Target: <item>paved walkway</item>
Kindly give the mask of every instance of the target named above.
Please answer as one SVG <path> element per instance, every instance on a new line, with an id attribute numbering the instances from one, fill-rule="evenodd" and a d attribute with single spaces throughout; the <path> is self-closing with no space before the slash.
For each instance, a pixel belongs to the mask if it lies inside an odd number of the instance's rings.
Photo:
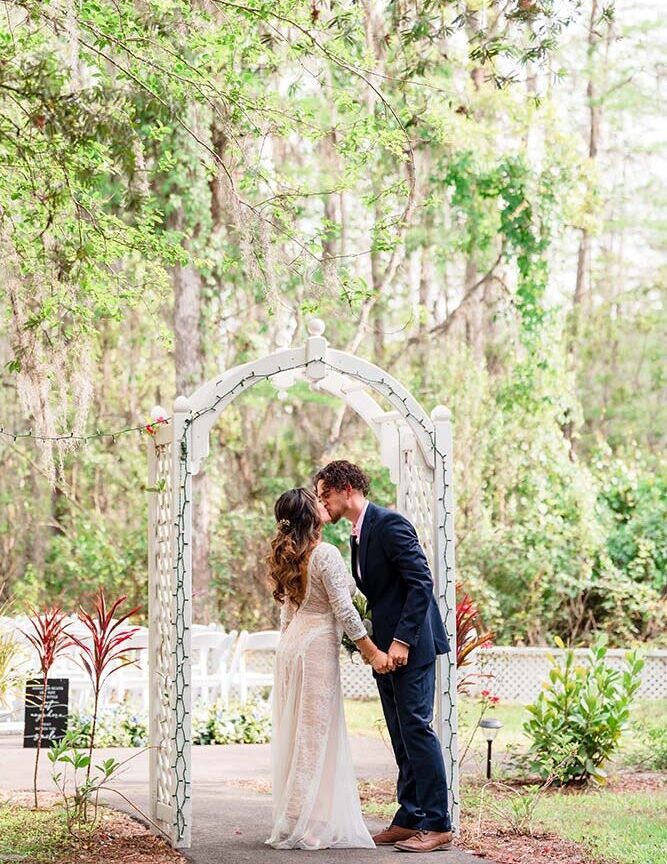
<path id="1" fill-rule="evenodd" d="M 192 848 L 183 852 L 195 864 L 258 864 L 263 861 L 281 864 L 387 864 L 403 859 L 393 848 L 370 850 L 323 850 L 318 852 L 273 850 L 263 844 L 271 824 L 271 795 L 258 793 L 243 783 L 267 785 L 270 775 L 270 750 L 268 745 L 193 746 L 193 825 Z M 23 750 L 21 736 L 0 736 L 0 791 L 17 791 L 30 789 L 34 750 Z M 382 740 L 369 737 L 352 737 L 351 744 L 354 764 L 358 779 L 386 778 L 395 774 L 392 754 Z M 131 760 L 114 784 L 145 813 L 148 807 L 148 753 L 142 753 Z M 429 854 L 427 861 L 437 864 L 494 864 L 461 849 Z M 120 762 L 138 751 L 116 748 L 95 751 L 94 761 L 114 756 Z M 50 764 L 43 754 L 40 764 L 39 788 L 51 789 Z M 107 800 L 121 809 L 128 810 L 119 797 L 110 793 Z M 368 819 L 370 831 L 383 826 L 381 822 Z"/>

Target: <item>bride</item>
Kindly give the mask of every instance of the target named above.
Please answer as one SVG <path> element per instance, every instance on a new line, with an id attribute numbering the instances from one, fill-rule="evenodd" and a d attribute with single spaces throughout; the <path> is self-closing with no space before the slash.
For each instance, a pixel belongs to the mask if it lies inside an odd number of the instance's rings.
<path id="1" fill-rule="evenodd" d="M 275 599 L 281 604 L 281 638 L 276 654 L 273 705 L 272 775 L 274 828 L 266 843 L 278 849 L 375 848 L 363 819 L 348 743 L 339 670 L 339 654 L 343 630 L 357 644 L 364 659 L 378 672 L 386 671 L 387 655 L 378 649 L 369 637 L 351 599 L 355 587 L 337 547 L 321 541 L 321 526 L 330 518 L 312 491 L 298 487 L 282 494 L 274 506 L 277 528 L 268 559 L 269 577 Z"/>

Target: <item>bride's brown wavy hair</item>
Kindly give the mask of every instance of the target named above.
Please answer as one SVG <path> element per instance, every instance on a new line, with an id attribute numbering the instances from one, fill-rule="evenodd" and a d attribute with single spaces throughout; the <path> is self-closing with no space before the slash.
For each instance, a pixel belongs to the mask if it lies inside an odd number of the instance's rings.
<path id="1" fill-rule="evenodd" d="M 296 488 L 284 492 L 275 503 L 274 512 L 277 524 L 277 531 L 271 542 L 271 552 L 267 558 L 269 582 L 274 597 L 281 605 L 287 597 L 298 607 L 303 601 L 306 589 L 308 560 L 314 547 L 319 540 L 322 522 L 319 513 L 316 496 L 312 490 L 304 488 Z"/>

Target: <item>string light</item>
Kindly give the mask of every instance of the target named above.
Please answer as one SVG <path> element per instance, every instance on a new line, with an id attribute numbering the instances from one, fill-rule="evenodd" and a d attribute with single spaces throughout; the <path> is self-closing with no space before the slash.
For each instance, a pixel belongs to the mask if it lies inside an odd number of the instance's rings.
<path id="1" fill-rule="evenodd" d="M 156 433 L 158 426 L 169 422 L 172 417 L 160 417 L 150 423 L 127 427 L 112 431 L 103 431 L 99 430 L 85 435 L 75 435 L 73 431 L 54 436 L 34 435 L 31 428 L 26 432 L 11 432 L 0 426 L 0 435 L 10 438 L 15 442 L 19 439 L 29 439 L 46 442 L 70 441 L 79 441 L 85 443 L 91 440 L 110 437 L 113 444 L 118 436 L 132 432 L 146 433 L 152 435 Z"/>

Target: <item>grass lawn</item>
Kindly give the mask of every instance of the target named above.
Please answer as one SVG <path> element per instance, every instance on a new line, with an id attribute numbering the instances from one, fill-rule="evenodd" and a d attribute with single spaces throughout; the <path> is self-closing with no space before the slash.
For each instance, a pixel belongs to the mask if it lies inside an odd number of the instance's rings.
<path id="1" fill-rule="evenodd" d="M 387 734 L 379 698 L 374 700 L 365 701 L 351 700 L 345 700 L 345 713 L 348 730 L 350 735 L 366 735 L 379 738 Z"/>
<path id="2" fill-rule="evenodd" d="M 554 791 L 546 793 L 537 806 L 532 823 L 532 830 L 535 835 L 551 832 L 562 838 L 582 844 L 593 860 L 613 864 L 664 864 L 667 860 L 667 792 L 655 790 L 638 792 L 590 791 L 575 793 Z M 396 809 L 392 784 L 363 781 L 359 784 L 363 810 L 367 815 L 390 820 Z M 509 833 L 511 826 L 510 817 L 503 817 L 503 810 L 510 810 L 510 797 L 487 789 L 487 802 L 483 810 L 484 833 L 490 824 Z M 464 788 L 462 799 L 462 825 L 466 836 L 475 844 L 479 811 L 480 786 Z M 519 846 L 519 837 L 509 835 L 513 843 Z M 555 857 L 558 862 L 565 859 Z"/>
<path id="3" fill-rule="evenodd" d="M 53 810 L 32 810 L 24 806 L 0 802 L 0 860 L 14 860 L 29 859 L 36 862 L 51 862 L 69 845 L 65 821 L 61 813 Z"/>
<path id="4" fill-rule="evenodd" d="M 663 792 L 623 792 L 602 791 L 579 794 L 550 794 L 541 801 L 537 808 L 536 817 L 544 827 L 560 835 L 583 843 L 589 847 L 594 854 L 625 864 L 663 864 L 667 859 L 667 794 Z"/>
<path id="5" fill-rule="evenodd" d="M 365 701 L 345 700 L 345 713 L 350 734 L 381 736 L 381 729 L 385 730 L 383 715 L 379 699 Z M 504 726 L 498 739 L 498 744 L 503 747 L 510 743 L 517 744 L 526 742 L 520 727 L 526 718 L 525 706 L 514 703 L 502 703 L 487 712 L 485 716 L 500 719 Z M 459 700 L 459 722 L 462 732 L 468 731 L 468 736 L 479 719 L 479 706 L 476 700 L 465 698 Z M 465 742 L 468 737 L 464 734 L 460 739 Z"/>
<path id="6" fill-rule="evenodd" d="M 522 726 L 528 715 L 523 704 L 502 702 L 487 711 L 485 716 L 499 719 L 503 726 L 494 744 L 494 753 L 502 754 L 510 747 L 528 747 L 528 741 L 523 732 Z M 345 713 L 350 734 L 381 737 L 387 735 L 379 699 L 365 701 L 345 700 Z M 466 746 L 475 729 L 468 758 L 475 763 L 485 759 L 486 743 L 476 727 L 480 716 L 480 705 L 475 699 L 465 697 L 459 699 L 459 738 L 462 748 Z M 631 723 L 643 722 L 653 726 L 658 726 L 667 715 L 667 700 L 638 701 L 632 710 Z M 634 754 L 638 753 L 641 747 L 641 741 L 631 724 L 623 739 L 619 759 L 623 762 L 631 761 Z"/>

